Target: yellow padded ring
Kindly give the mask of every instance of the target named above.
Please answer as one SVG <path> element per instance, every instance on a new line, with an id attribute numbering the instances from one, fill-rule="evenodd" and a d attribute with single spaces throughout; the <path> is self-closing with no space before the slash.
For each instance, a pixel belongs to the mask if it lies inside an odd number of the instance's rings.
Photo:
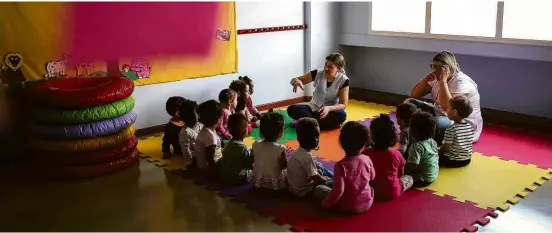
<path id="1" fill-rule="evenodd" d="M 76 153 L 94 151 L 114 147 L 121 144 L 126 140 L 134 136 L 136 130 L 134 125 L 132 125 L 115 134 L 106 136 L 93 138 L 72 140 L 47 140 L 49 139 L 38 138 L 31 140 L 31 145 L 35 148 L 39 150 L 62 153 Z"/>

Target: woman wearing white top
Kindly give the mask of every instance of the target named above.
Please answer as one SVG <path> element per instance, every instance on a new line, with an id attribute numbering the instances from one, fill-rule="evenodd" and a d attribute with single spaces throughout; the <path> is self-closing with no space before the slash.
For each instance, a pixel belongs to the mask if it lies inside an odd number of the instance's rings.
<path id="1" fill-rule="evenodd" d="M 296 121 L 304 117 L 311 117 L 318 120 L 321 130 L 326 130 L 339 128 L 346 119 L 345 109 L 349 99 L 349 79 L 346 75 L 345 70 L 345 60 L 342 54 L 333 53 L 327 56 L 324 69 L 313 70 L 299 77 L 293 78 L 290 83 L 293 87 L 294 93 L 299 88 L 303 89 L 304 85 L 313 82 L 314 86 L 314 90 L 312 100 L 307 104 L 297 104 L 289 106 L 287 110 L 289 116 L 295 120 L 292 124 L 293 127 Z"/>
<path id="2" fill-rule="evenodd" d="M 441 143 L 444 136 L 444 131 L 453 123 L 446 117 L 446 111 L 450 108 L 449 101 L 453 96 L 463 95 L 468 98 L 472 106 L 473 110 L 472 114 L 466 119 L 472 126 L 474 131 L 474 142 L 479 140 L 483 127 L 483 121 L 480 106 L 480 95 L 478 91 L 477 84 L 467 75 L 462 72 L 454 54 L 447 51 L 442 51 L 433 58 L 433 62 L 430 66 L 433 71 L 415 85 L 411 93 L 411 98 L 404 102 L 409 102 L 419 106 L 422 104 L 433 105 L 416 99 L 424 96 L 430 93 L 435 103 L 437 118 L 437 125 L 438 129 L 435 138 L 437 142 Z"/>

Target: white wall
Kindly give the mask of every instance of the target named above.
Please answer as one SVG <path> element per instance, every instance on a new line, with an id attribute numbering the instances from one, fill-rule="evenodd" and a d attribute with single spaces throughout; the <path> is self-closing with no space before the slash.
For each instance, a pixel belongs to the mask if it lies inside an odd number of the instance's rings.
<path id="1" fill-rule="evenodd" d="M 305 68 L 307 71 L 324 67 L 325 57 L 332 52 L 338 52 L 339 48 L 339 35 L 340 31 L 339 27 L 341 23 L 340 18 L 340 7 L 341 3 L 337 2 L 305 2 L 305 18 L 308 25 L 306 32 L 306 41 L 305 46 L 307 57 L 306 66 Z M 309 84 L 309 89 L 306 89 L 306 95 L 312 96 L 312 89 Z"/>
<path id="2" fill-rule="evenodd" d="M 552 46 L 542 46 L 513 44 L 482 42 L 453 40 L 447 39 L 432 39 L 394 36 L 374 35 L 369 35 L 371 4 L 368 2 L 343 2 L 341 8 L 341 26 L 340 45 L 357 46 L 377 48 L 399 49 L 430 52 L 436 52 L 444 50 L 451 50 L 458 54 L 492 57 L 544 61 L 552 61 Z"/>
<path id="3" fill-rule="evenodd" d="M 136 99 L 136 106 L 134 110 L 139 115 L 136 125 L 138 129 L 166 123 L 170 119 L 165 110 L 165 101 L 171 96 L 181 96 L 201 102 L 211 99 L 217 99 L 221 89 L 228 88 L 229 83 L 240 75 L 247 75 L 255 81 L 255 92 L 253 96 L 254 103 L 258 105 L 303 96 L 303 92 L 293 93 L 289 83 L 290 78 L 301 75 L 305 72 L 305 32 L 301 30 L 279 32 L 238 35 L 239 60 L 238 73 L 197 79 L 137 87 L 133 95 Z M 304 24 L 304 2 L 236 2 L 237 29 Z"/>

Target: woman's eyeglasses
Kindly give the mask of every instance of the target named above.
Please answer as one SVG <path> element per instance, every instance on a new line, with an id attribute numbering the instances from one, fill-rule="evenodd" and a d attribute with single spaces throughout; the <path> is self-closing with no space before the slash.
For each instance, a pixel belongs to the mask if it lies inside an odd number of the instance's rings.
<path id="1" fill-rule="evenodd" d="M 443 67 L 446 68 L 449 66 L 445 65 L 440 65 L 430 64 L 429 67 L 433 70 L 437 70 Z"/>

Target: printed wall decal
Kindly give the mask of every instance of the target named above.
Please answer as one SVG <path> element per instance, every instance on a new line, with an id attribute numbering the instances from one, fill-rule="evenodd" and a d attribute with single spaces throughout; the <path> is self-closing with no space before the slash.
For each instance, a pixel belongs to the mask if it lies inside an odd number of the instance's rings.
<path id="1" fill-rule="evenodd" d="M 56 79 L 64 77 L 68 74 L 66 74 L 67 54 L 63 54 L 62 59 L 60 60 L 55 61 L 51 61 L 46 64 L 46 68 L 47 74 L 46 72 L 45 78 L 50 79 Z"/>
<path id="2" fill-rule="evenodd" d="M 216 39 L 226 41 L 230 41 L 231 36 L 231 32 L 229 30 L 221 29 L 223 28 L 218 28 L 216 34 Z"/>
<path id="3" fill-rule="evenodd" d="M 21 82 L 26 80 L 20 67 L 23 65 L 23 58 L 21 54 L 14 52 L 10 52 L 5 55 L 2 63 L 0 79 L 2 84 L 8 84 L 12 82 Z"/>

